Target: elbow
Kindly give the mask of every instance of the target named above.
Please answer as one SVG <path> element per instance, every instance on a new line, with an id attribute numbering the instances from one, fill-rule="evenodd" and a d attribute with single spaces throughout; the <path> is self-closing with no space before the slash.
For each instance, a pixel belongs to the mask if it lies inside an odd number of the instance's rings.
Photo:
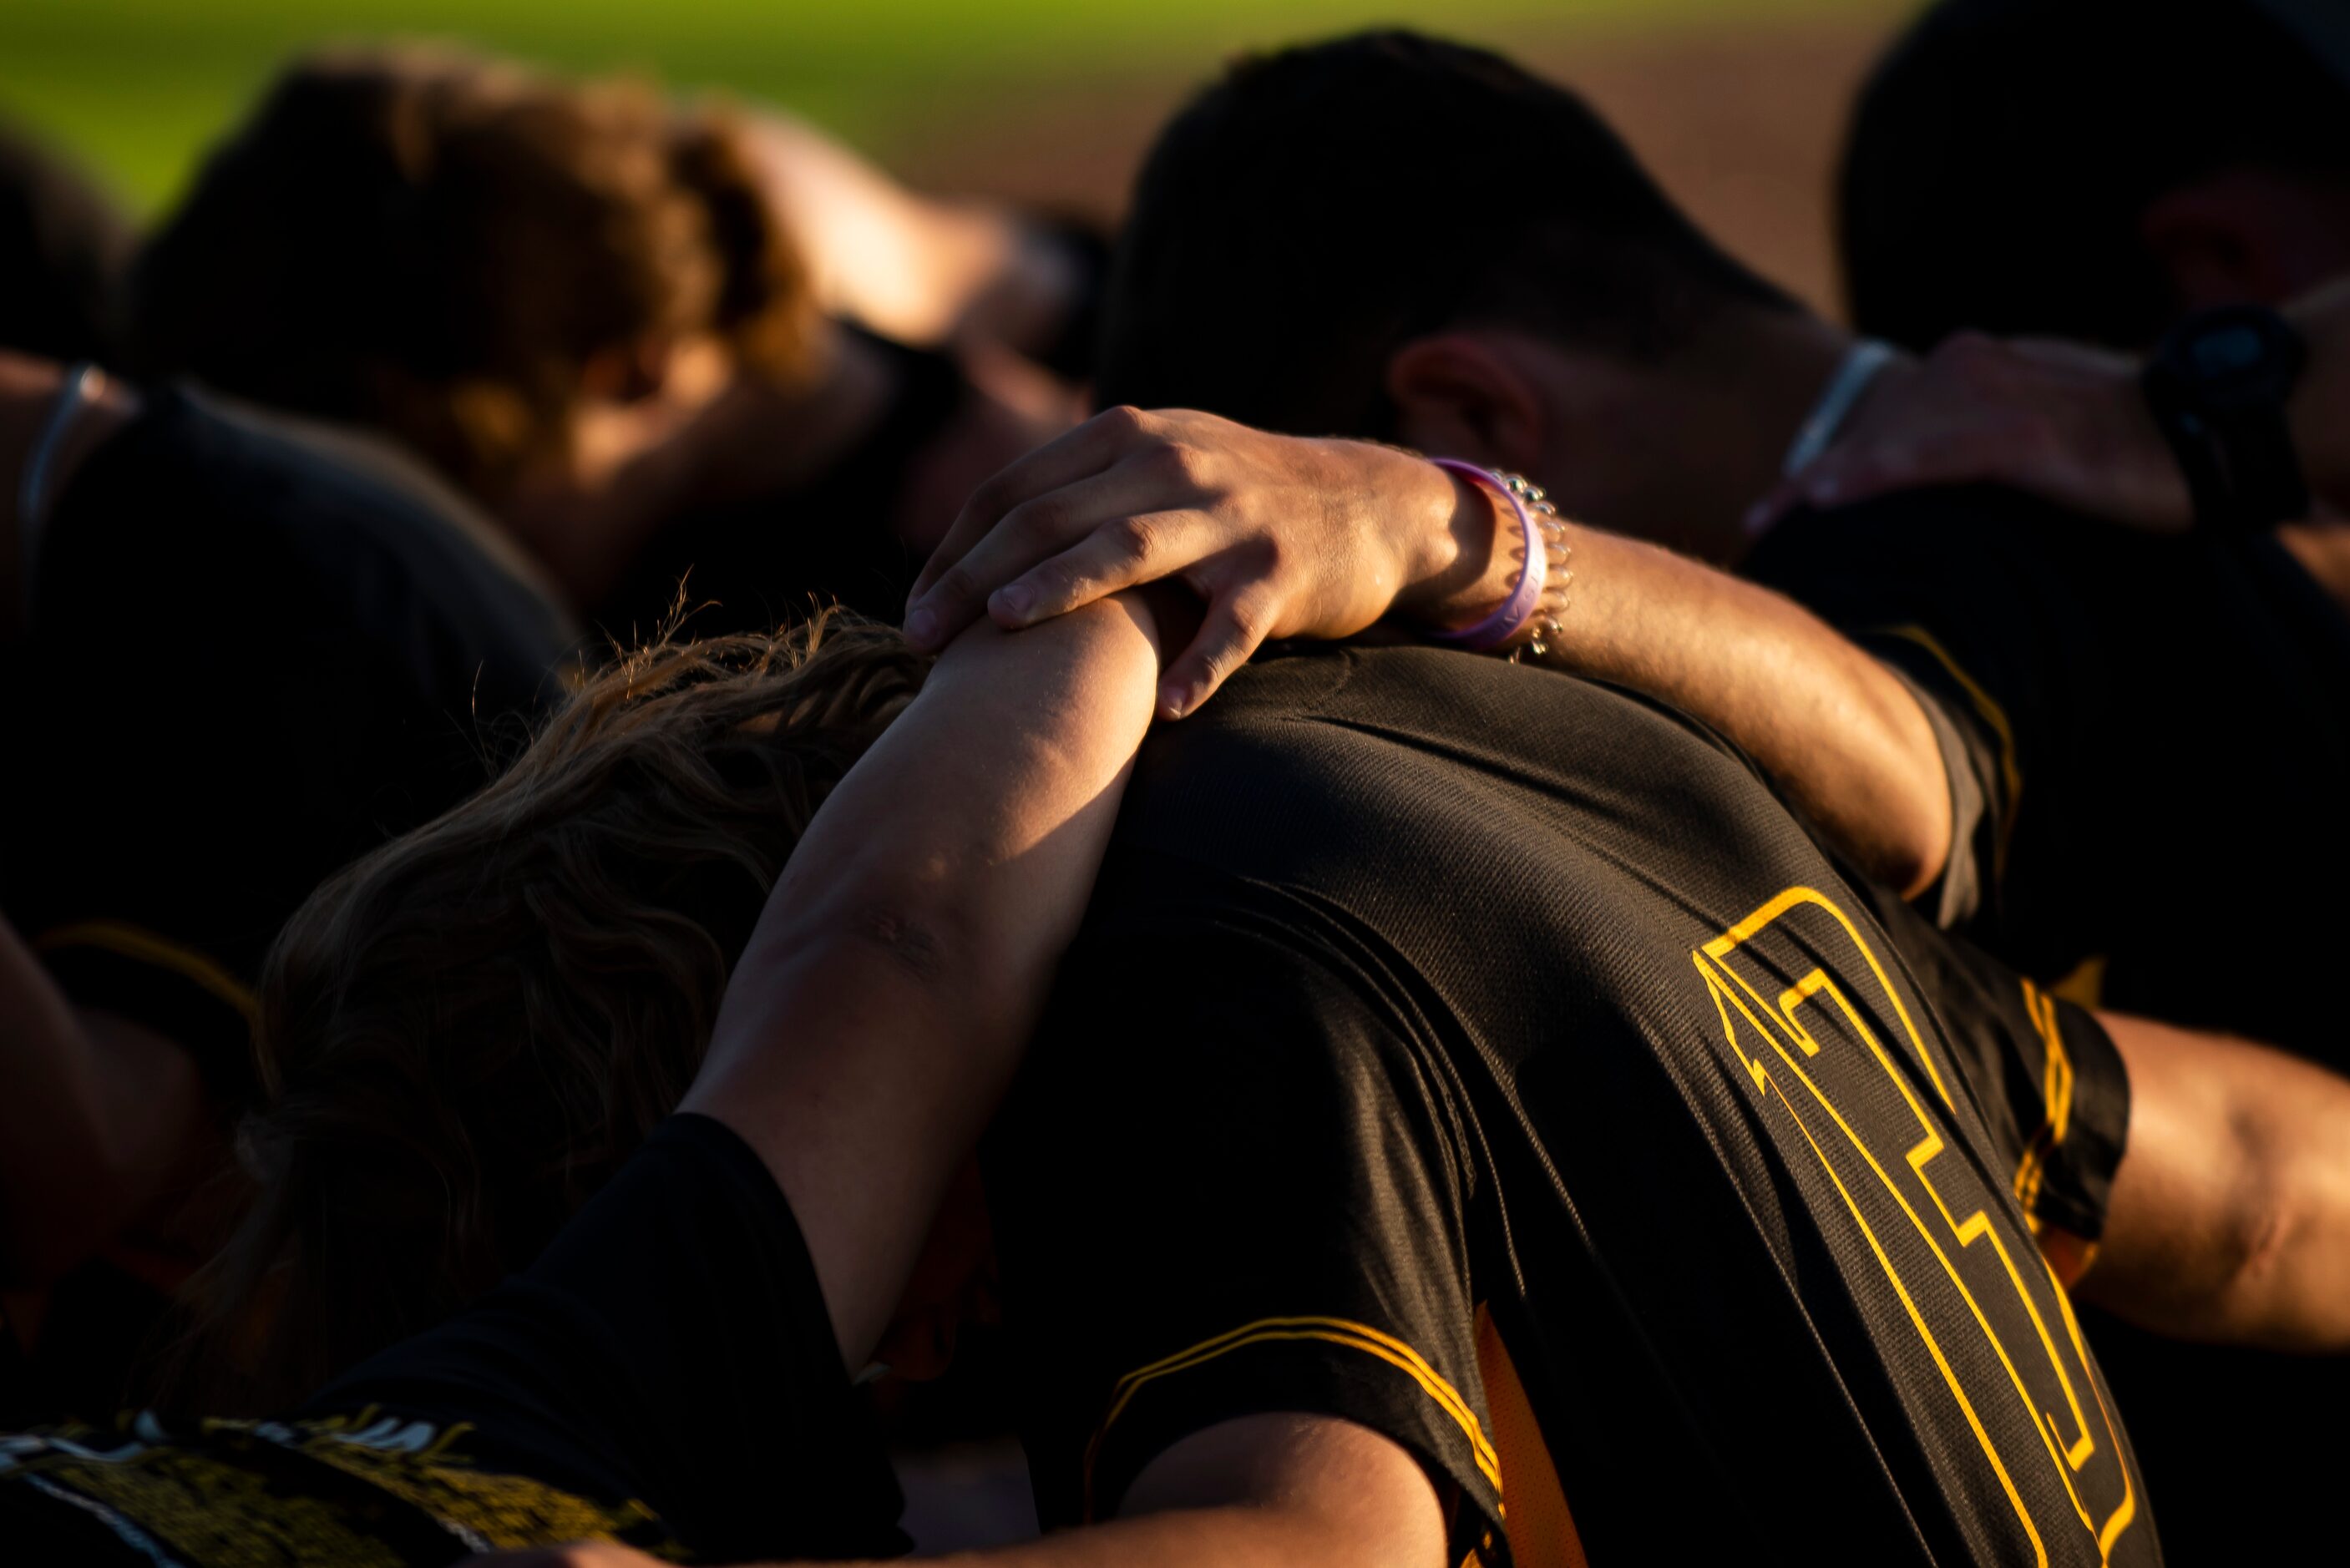
<path id="1" fill-rule="evenodd" d="M 2264 1160 L 2257 1175 L 2239 1185 L 2214 1247 L 2220 1278 L 2220 1318 L 2236 1328 L 2225 1336 L 2282 1352 L 2331 1355 L 2350 1351 L 2350 1190 L 2318 1170 L 2293 1175 Z"/>
<path id="2" fill-rule="evenodd" d="M 2309 1190 L 2247 1135 L 2240 1144 L 2236 1176 L 2208 1216 L 2200 1240 L 2196 1304 L 2189 1313 L 2191 1336 L 2289 1352 L 2326 1352 L 2350 1348 L 2350 1308 L 2337 1299 L 2339 1291 L 2312 1289 L 2336 1272 L 2325 1267 L 2329 1251 L 2350 1252 L 2339 1204 L 2330 1218 L 2321 1194 Z"/>
<path id="3" fill-rule="evenodd" d="M 1922 895 L 1942 877 L 1950 858 L 1959 815 L 1940 737 L 1916 694 L 1898 682 L 1887 695 L 1880 732 L 1880 843 L 1883 863 L 1874 870 L 1879 880 L 1909 899 Z"/>
<path id="4" fill-rule="evenodd" d="M 1024 974 L 1017 953 L 1008 951 L 986 910 L 950 896 L 951 891 L 914 882 L 890 888 L 868 888 L 862 898 L 829 907 L 823 929 L 762 957 L 766 963 L 825 974 L 830 983 L 855 989 L 879 988 L 926 1015 L 955 1018 L 956 1027 L 975 1039 L 1002 1032 L 1007 1019 L 1024 1015 L 1019 987 L 1006 983 L 1005 976 Z"/>
<path id="5" fill-rule="evenodd" d="M 915 898 L 869 900 L 845 912 L 838 934 L 858 950 L 880 959 L 905 981 L 927 987 L 941 986 L 958 968 L 968 968 L 967 940 L 958 937 L 953 921 L 942 919 Z"/>
<path id="6" fill-rule="evenodd" d="M 2220 1299 L 2241 1308 L 2272 1299 L 2293 1250 L 2293 1236 L 2308 1228 L 2289 1213 L 2285 1192 L 2266 1161 L 2253 1160 L 2248 1172 L 2228 1197 L 2210 1236 L 2210 1265 Z"/>
<path id="7" fill-rule="evenodd" d="M 1928 892 L 1939 881 L 1948 862 L 1948 831 L 1938 836 L 1930 832 L 1914 833 L 1887 846 L 1885 867 L 1877 872 L 1880 880 L 1898 891 L 1903 900 L 1914 900 Z"/>
<path id="8" fill-rule="evenodd" d="M 1856 857 L 1872 878 L 1907 900 L 1916 899 L 1935 886 L 1948 865 L 1950 847 L 1950 815 L 1947 797 L 1938 775 L 1935 792 L 1911 791 L 1901 804 L 1874 810 L 1858 840 L 1867 847 Z"/>

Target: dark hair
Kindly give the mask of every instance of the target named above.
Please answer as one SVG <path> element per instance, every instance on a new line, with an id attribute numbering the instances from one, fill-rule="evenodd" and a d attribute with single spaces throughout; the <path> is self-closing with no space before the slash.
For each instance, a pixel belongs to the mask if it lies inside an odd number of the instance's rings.
<path id="1" fill-rule="evenodd" d="M 192 374 L 228 392 L 317 416 L 369 424 L 398 434 L 476 495 L 495 504 L 522 463 L 567 445 L 590 357 L 662 333 L 715 332 L 750 369 L 789 379 L 811 356 L 817 306 L 797 255 L 770 214 L 741 133 L 720 113 L 676 113 L 645 85 L 624 79 L 572 83 L 448 49 L 405 48 L 330 54 L 296 63 L 265 95 L 250 121 L 208 161 L 186 200 L 140 254 L 130 286 L 130 330 L 145 371 Z"/>
<path id="2" fill-rule="evenodd" d="M 1261 426 L 1307 433 L 1384 433 L 1391 417 L 1380 383 L 1388 357 L 1410 337 L 1453 324 L 1509 324 L 1639 356 L 1667 352 L 1726 301 L 1786 307 L 1786 297 L 1716 248 L 1665 196 L 1620 140 L 1576 96 L 1490 53 L 1401 31 L 1379 31 L 1243 60 L 1191 103 L 1164 130 L 1141 172 L 1112 277 L 1098 384 L 1103 401 L 1199 407 Z"/>
<path id="3" fill-rule="evenodd" d="M 529 1261 L 680 1100 L 705 1050 L 725 983 L 780 870 L 823 799 L 920 689 L 929 665 L 895 630 L 837 613 L 775 634 L 658 644 L 621 659 L 568 700 L 504 774 L 468 802 L 361 858 L 316 889 L 278 936 L 263 972 L 255 1043 L 263 1095 L 238 1137 L 254 1197 L 234 1235 L 191 1291 L 197 1325 L 180 1353 L 173 1402 L 211 1415 L 289 1409 L 339 1370 L 441 1318 Z"/>
<path id="4" fill-rule="evenodd" d="M 1847 137 L 1838 194 L 1839 243 L 1851 315 L 1859 329 L 1923 349 L 1959 328 L 2060 335 L 2135 348 L 2157 338 L 2177 308 L 2166 279 L 2142 242 L 2139 223 L 2148 204 L 2167 192 L 2223 169 L 2250 165 L 2305 173 L 2350 170 L 2350 86 L 2252 0 L 1945 0 L 1927 12 L 1879 62 L 1860 96 Z"/>
<path id="5" fill-rule="evenodd" d="M 117 364 L 118 294 L 134 246 L 132 227 L 109 199 L 77 168 L 44 145 L 0 124 L 0 347 L 68 361 L 87 358 Z"/>

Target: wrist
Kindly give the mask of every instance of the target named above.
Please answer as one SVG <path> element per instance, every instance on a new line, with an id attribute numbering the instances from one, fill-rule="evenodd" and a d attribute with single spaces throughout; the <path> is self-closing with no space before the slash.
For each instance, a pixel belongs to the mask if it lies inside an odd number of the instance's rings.
<path id="1" fill-rule="evenodd" d="M 1411 503 L 1418 524 L 1410 532 L 1416 551 L 1406 560 L 1403 579 L 1391 612 L 1399 618 L 1421 628 L 1452 628 L 1473 624 L 1508 599 L 1515 587 L 1520 566 L 1514 545 L 1521 527 L 1513 510 L 1485 485 L 1417 458 L 1411 464 L 1418 472 Z"/>

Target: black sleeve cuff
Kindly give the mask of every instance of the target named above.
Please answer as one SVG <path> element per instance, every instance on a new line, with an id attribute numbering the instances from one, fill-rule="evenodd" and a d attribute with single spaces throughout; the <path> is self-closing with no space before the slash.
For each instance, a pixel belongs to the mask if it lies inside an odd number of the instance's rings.
<path id="1" fill-rule="evenodd" d="M 2039 1002 L 2044 1039 L 2050 1044 L 2048 1080 L 2053 1087 L 2042 1135 L 2028 1147 L 2017 1175 L 2018 1196 L 2033 1220 L 2094 1242 L 2102 1235 L 2116 1173 L 2127 1141 L 2131 1093 L 2124 1064 L 2108 1033 L 2089 1011 L 2042 992 Z"/>
<path id="2" fill-rule="evenodd" d="M 442 1324 L 386 1351 L 329 1388 L 305 1414 L 328 1417 L 370 1406 L 474 1427 L 484 1460 L 598 1499 L 640 1501 L 699 1555 L 718 1561 L 883 1556 L 904 1551 L 899 1490 L 865 1406 L 847 1377 L 816 1275 L 789 1205 L 764 1162 L 730 1127 L 705 1116 L 678 1114 L 663 1123 L 526 1271 Z"/>

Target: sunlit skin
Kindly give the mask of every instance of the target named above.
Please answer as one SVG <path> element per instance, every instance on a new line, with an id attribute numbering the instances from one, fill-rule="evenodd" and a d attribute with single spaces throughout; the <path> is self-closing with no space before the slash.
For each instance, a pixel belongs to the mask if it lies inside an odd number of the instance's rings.
<path id="1" fill-rule="evenodd" d="M 751 147 L 770 199 L 796 240 L 816 292 L 828 311 L 851 317 L 900 342 L 928 346 L 993 344 L 1015 353 L 1036 353 L 1057 330 L 1081 285 L 1068 255 L 994 203 L 915 194 L 838 141 L 793 116 L 764 109 L 746 118 Z"/>
<path id="2" fill-rule="evenodd" d="M 896 371 L 881 349 L 826 322 L 801 377 L 783 380 L 745 372 L 716 336 L 700 334 L 616 346 L 589 359 L 568 438 L 521 473 L 495 509 L 575 606 L 593 607 L 613 593 L 636 557 L 668 522 L 698 508 L 723 505 L 810 483 L 866 439 L 890 406 Z M 958 500 L 989 473 L 1066 425 L 1070 410 L 1008 376 L 974 388 L 943 430 L 913 461 L 896 502 L 879 520 L 918 551 L 934 543 Z"/>
<path id="3" fill-rule="evenodd" d="M 1161 680 L 1161 712 L 1187 714 L 1268 638 L 1347 638 L 1378 627 L 1413 635 L 1473 622 L 1508 595 L 1523 559 L 1517 520 L 1487 492 L 1408 452 L 1366 442 L 1274 436 L 1193 410 L 1111 410 L 1019 462 L 973 494 L 916 585 L 907 620 L 909 637 L 930 645 L 984 613 L 1003 626 L 1031 626 L 1127 585 L 1173 577 L 1207 600 L 1204 628 Z M 1948 855 L 1951 817 L 1947 777 L 1933 731 L 1909 690 L 1876 660 L 1784 597 L 1645 542 L 1586 524 L 1568 503 L 1561 506 L 1571 584 L 1550 663 L 1658 696 L 1714 726 L 1754 756 L 1854 859 L 1886 884 L 1910 892 L 1932 882 Z M 1446 351 L 1448 397 L 1506 405 L 1510 422 L 1533 428 L 1537 392 L 1502 350 L 1463 339 Z M 1539 475 L 1495 449 L 1470 452 L 1488 464 Z M 1433 431 L 1461 451 L 1465 431 Z"/>

